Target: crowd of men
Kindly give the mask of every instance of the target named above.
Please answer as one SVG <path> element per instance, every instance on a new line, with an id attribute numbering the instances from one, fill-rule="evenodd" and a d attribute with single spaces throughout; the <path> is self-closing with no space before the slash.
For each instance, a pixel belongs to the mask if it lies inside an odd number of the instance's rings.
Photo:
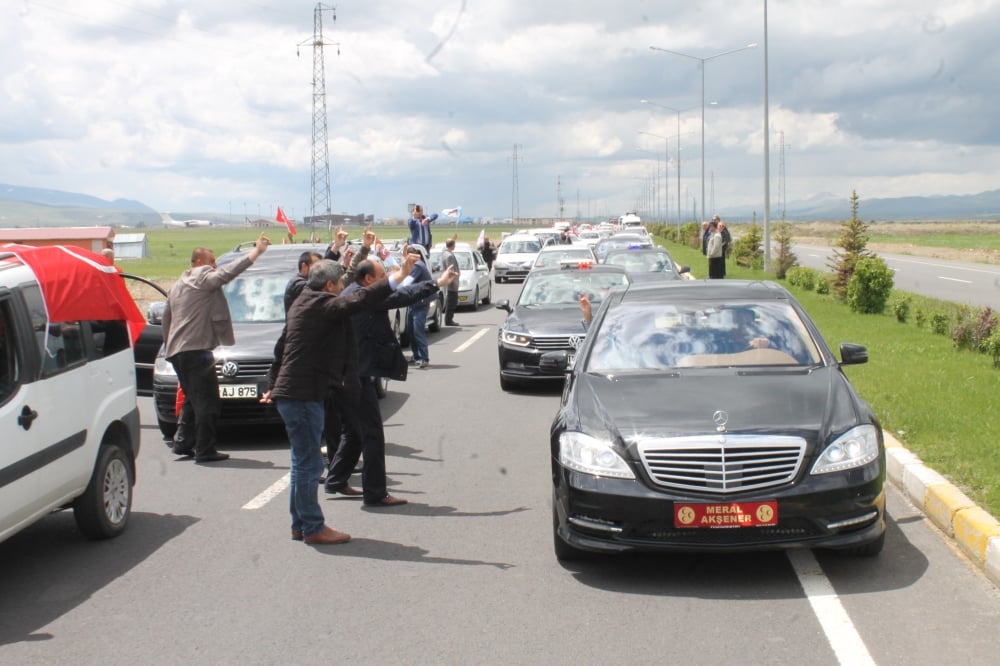
<path id="1" fill-rule="evenodd" d="M 343 252 L 348 235 L 340 229 L 324 256 L 309 251 L 302 254 L 284 295 L 286 324 L 275 346 L 275 356 L 263 402 L 274 404 L 285 425 L 291 455 L 290 490 L 291 538 L 315 545 L 345 543 L 351 536 L 327 526 L 317 496 L 321 481 L 327 493 L 361 498 L 366 506 L 391 508 L 407 502 L 386 492 L 384 432 L 374 383 L 381 377 L 405 377 L 407 363 L 387 317 L 390 309 L 426 302 L 457 279 L 459 273 L 451 267 L 434 281 L 419 248 L 405 248 L 401 264 L 390 272 L 379 260 L 369 258 L 376 236 L 369 228 L 356 252 Z M 183 398 L 173 450 L 179 455 L 192 457 L 201 464 L 227 460 L 228 455 L 217 450 L 216 425 L 221 407 L 213 353 L 215 346 L 235 344 L 232 323 L 222 287 L 252 265 L 267 249 L 270 240 L 262 233 L 247 256 L 219 268 L 210 249 L 198 247 L 192 253 L 191 266 L 172 287 L 164 313 L 163 329 L 166 358 L 175 368 Z M 362 489 L 351 488 L 347 481 L 362 458 Z M 325 438 L 329 463 L 325 476 L 321 447 Z M 431 243 L 426 228 L 420 246 Z"/>

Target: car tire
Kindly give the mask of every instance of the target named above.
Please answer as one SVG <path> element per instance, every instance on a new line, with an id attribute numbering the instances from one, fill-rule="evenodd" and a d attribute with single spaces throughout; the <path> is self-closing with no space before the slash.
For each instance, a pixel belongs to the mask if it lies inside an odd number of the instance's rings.
<path id="1" fill-rule="evenodd" d="M 482 301 L 484 305 L 490 305 L 492 298 L 492 286 L 488 281 L 487 286 L 487 293 L 485 297 Z"/>
<path id="2" fill-rule="evenodd" d="M 474 297 L 471 302 L 472 304 L 472 308 L 474 311 L 478 309 L 480 301 L 480 293 L 478 284 L 474 292 Z"/>
<path id="3" fill-rule="evenodd" d="M 73 502 L 74 516 L 77 526 L 86 537 L 93 539 L 104 539 L 117 536 L 123 532 L 127 525 L 131 509 L 134 480 L 133 465 L 121 444 L 113 441 L 105 444 L 100 448 L 94 470 L 85 492 Z"/>
<path id="4" fill-rule="evenodd" d="M 158 419 L 158 426 L 164 439 L 172 439 L 177 431 L 178 427 L 176 422 L 170 422 Z"/>
<path id="5" fill-rule="evenodd" d="M 443 309 L 443 306 L 439 298 L 438 306 L 435 310 L 435 315 L 430 320 L 428 324 L 428 330 L 431 332 L 438 332 L 441 327 L 441 313 Z"/>
<path id="6" fill-rule="evenodd" d="M 379 399 L 383 399 L 387 394 L 387 388 L 390 380 L 386 377 L 374 377 L 373 380 L 376 394 Z"/>
<path id="7" fill-rule="evenodd" d="M 843 552 L 849 555 L 859 557 L 874 557 L 879 555 L 884 548 L 885 535 L 884 531 L 876 540 L 862 545 L 844 549 Z"/>
<path id="8" fill-rule="evenodd" d="M 553 521 L 553 542 L 555 557 L 560 561 L 575 561 L 595 558 L 596 554 L 589 551 L 582 550 L 574 547 L 564 541 L 558 534 L 558 521 L 555 500 L 553 499 L 552 511 Z"/>

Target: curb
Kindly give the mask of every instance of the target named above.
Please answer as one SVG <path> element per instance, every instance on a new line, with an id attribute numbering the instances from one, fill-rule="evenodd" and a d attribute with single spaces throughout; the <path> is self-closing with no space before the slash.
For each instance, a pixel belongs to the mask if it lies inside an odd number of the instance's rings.
<path id="1" fill-rule="evenodd" d="M 989 580 L 1000 588 L 1000 523 L 941 475 L 928 467 L 914 454 L 907 449 L 890 433 L 884 432 L 889 480 L 906 495 L 909 500 L 922 510 L 926 517 L 954 542 L 963 553 L 984 572 Z"/>

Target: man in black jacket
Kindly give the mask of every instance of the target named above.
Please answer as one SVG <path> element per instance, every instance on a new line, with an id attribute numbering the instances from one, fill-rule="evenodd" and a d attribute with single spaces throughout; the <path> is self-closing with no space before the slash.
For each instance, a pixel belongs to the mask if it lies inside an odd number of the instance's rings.
<path id="1" fill-rule="evenodd" d="M 346 296 L 339 296 L 344 289 L 343 268 L 331 260 L 323 260 L 311 266 L 306 288 L 295 300 L 287 315 L 285 344 L 280 358 L 275 359 L 277 369 L 272 385 L 261 399 L 262 403 L 274 401 L 285 425 L 290 445 L 291 463 L 290 513 L 292 518 L 291 537 L 315 545 L 345 543 L 351 536 L 326 526 L 317 496 L 318 484 L 323 468 L 320 448 L 324 419 L 323 401 L 331 385 L 360 394 L 360 383 L 356 342 L 350 316 L 383 302 L 409 274 L 413 262 L 408 260 L 390 276 Z"/>
<path id="2" fill-rule="evenodd" d="M 363 499 L 366 506 L 396 506 L 408 503 L 406 499 L 394 497 L 387 492 L 385 464 L 385 442 L 382 419 L 375 384 L 378 378 L 392 376 L 394 363 L 402 358 L 402 352 L 390 322 L 388 312 L 393 309 L 406 306 L 431 296 L 458 277 L 458 273 L 449 268 L 437 281 L 423 281 L 400 287 L 378 305 L 351 316 L 358 353 L 358 367 L 361 389 L 357 413 L 361 437 L 359 442 L 349 429 L 345 429 L 335 454 L 331 454 L 325 489 L 330 494 L 357 495 L 356 491 L 344 492 L 349 487 L 347 483 L 359 458 L 363 453 L 362 480 Z M 380 282 L 386 274 L 381 263 L 366 260 L 358 263 L 354 282 L 343 290 L 344 298 Z"/>

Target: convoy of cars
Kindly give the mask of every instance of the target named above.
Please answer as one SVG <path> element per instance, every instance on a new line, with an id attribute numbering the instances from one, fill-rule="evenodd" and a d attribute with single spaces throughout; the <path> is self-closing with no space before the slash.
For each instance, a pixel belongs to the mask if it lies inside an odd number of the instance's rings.
<path id="1" fill-rule="evenodd" d="M 884 544 L 886 459 L 879 420 L 850 384 L 841 367 L 868 362 L 866 347 L 842 342 L 837 358 L 799 303 L 779 284 L 760 281 L 693 281 L 680 279 L 687 271 L 641 233 L 612 235 L 597 242 L 602 264 L 586 244 L 555 245 L 531 232 L 505 237 L 494 265 L 495 280 L 524 279 L 518 298 L 495 304 L 508 314 L 498 331 L 499 382 L 504 392 L 541 381 L 563 386 L 561 403 L 550 429 L 554 550 L 560 560 L 636 550 L 701 551 L 823 547 L 877 555 Z M 151 393 L 160 431 L 169 439 L 176 430 L 177 377 L 162 352 L 161 306 L 151 305 L 142 335 L 130 338 L 127 320 L 107 317 L 49 320 L 47 299 L 34 273 L 16 255 L 0 253 L 0 439 L 0 542 L 51 511 L 72 505 L 81 531 L 89 537 L 115 537 L 128 523 L 139 443 L 138 394 Z M 238 343 L 214 350 L 222 400 L 221 424 L 280 423 L 276 409 L 260 402 L 284 320 L 283 293 L 301 251 L 325 252 L 325 245 L 277 245 L 224 288 Z M 493 299 L 488 267 L 475 247 L 462 243 L 454 250 L 462 270 L 460 304 L 476 307 Z M 248 243 L 218 257 L 220 266 L 246 255 Z M 431 251 L 428 265 L 440 272 L 440 245 Z M 579 304 L 586 294 L 594 315 L 587 321 Z M 92 377 L 101 376 L 102 391 L 94 391 Z"/>

